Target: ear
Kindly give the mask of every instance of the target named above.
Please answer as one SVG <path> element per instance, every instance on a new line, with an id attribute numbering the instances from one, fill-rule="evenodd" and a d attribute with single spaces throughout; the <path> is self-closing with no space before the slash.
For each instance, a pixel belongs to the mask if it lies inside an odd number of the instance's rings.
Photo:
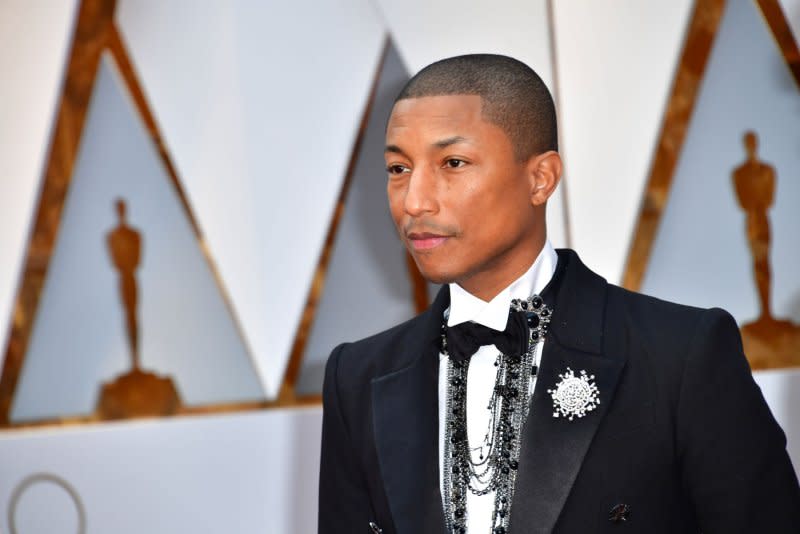
<path id="1" fill-rule="evenodd" d="M 528 161 L 526 169 L 530 184 L 530 198 L 532 205 L 537 206 L 544 205 L 553 193 L 560 181 L 563 165 L 560 155 L 554 151 L 548 151 L 541 154 L 531 157 Z"/>

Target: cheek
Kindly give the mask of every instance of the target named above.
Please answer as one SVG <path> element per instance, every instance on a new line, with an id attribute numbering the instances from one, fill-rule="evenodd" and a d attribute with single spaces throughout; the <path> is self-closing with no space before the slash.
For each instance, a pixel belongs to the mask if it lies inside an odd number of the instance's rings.
<path id="1" fill-rule="evenodd" d="M 467 184 L 460 190 L 458 195 L 453 197 L 452 209 L 458 212 L 460 218 L 464 225 L 476 230 L 480 230 L 488 226 L 496 226 L 498 219 L 504 219 L 507 207 L 503 204 L 502 199 L 495 188 L 487 187 L 479 182 Z"/>
<path id="2" fill-rule="evenodd" d="M 530 206 L 527 199 L 527 189 L 514 182 L 508 182 L 499 187 L 486 188 L 482 187 L 465 188 L 463 196 L 455 209 L 460 209 L 460 218 L 464 225 L 465 235 L 470 235 L 473 241 L 489 245 L 493 243 L 500 245 L 506 235 L 510 239 L 516 228 L 520 230 L 528 227 L 528 220 L 531 215 Z"/>
<path id="3" fill-rule="evenodd" d="M 390 214 L 393 220 L 398 227 L 401 226 L 404 212 L 403 205 L 403 192 L 394 184 L 390 181 L 387 186 L 387 196 Z"/>

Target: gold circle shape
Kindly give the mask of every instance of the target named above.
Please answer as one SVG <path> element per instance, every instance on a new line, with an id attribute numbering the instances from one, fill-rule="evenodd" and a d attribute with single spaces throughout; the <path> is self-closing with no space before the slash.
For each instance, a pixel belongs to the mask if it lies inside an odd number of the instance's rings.
<path id="1" fill-rule="evenodd" d="M 46 473 L 36 473 L 22 480 L 13 491 L 9 504 L 8 511 L 8 522 L 10 530 L 10 534 L 19 534 L 17 529 L 15 516 L 17 507 L 20 499 L 25 491 L 35 484 L 45 482 L 53 484 L 65 490 L 72 500 L 78 515 L 78 534 L 86 534 L 86 523 L 87 525 L 85 509 L 78 493 L 72 485 L 62 478 L 52 474 Z"/>

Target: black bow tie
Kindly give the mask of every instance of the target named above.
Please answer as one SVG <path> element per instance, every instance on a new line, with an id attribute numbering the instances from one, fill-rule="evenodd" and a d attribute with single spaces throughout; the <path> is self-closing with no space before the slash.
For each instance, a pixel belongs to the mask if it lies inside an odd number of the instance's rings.
<path id="1" fill-rule="evenodd" d="M 474 322 L 465 322 L 452 327 L 448 327 L 445 334 L 448 354 L 454 361 L 463 362 L 469 359 L 482 345 L 495 345 L 500 352 L 509 356 L 516 356 L 524 354 L 528 349 L 528 336 L 529 332 L 524 313 L 512 311 L 509 315 L 505 331 L 498 331 Z"/>

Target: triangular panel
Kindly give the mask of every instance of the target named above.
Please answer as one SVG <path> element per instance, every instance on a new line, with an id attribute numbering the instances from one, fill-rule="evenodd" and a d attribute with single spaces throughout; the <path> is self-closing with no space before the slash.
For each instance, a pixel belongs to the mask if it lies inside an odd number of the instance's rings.
<path id="1" fill-rule="evenodd" d="M 566 162 L 567 196 L 571 242 L 587 263 L 613 283 L 620 282 L 658 135 L 693 3 L 689 0 L 662 2 L 643 2 L 629 0 L 622 2 L 553 2 L 557 67 L 560 99 L 560 122 Z"/>
<path id="2" fill-rule="evenodd" d="M 642 288 L 644 292 L 702 307 L 721 306 L 729 311 L 742 323 L 754 320 L 760 313 L 747 227 L 747 220 L 734 186 L 733 172 L 747 160 L 743 136 L 750 129 L 757 135 L 757 159 L 773 167 L 775 174 L 774 203 L 766 212 L 771 232 L 769 243 L 772 277 L 772 312 L 776 317 L 800 322 L 800 282 L 796 267 L 800 261 L 797 233 L 800 228 L 800 213 L 796 208 L 800 188 L 800 91 L 754 1 L 728 2 L 721 22 L 675 175 L 668 202 L 657 233 Z"/>
<path id="3" fill-rule="evenodd" d="M 50 263 L 11 412 L 13 421 L 93 414 L 101 384 L 128 370 L 132 365 L 121 289 L 126 283 L 123 268 L 116 268 L 110 235 L 120 227 L 121 219 L 114 211 L 119 198 L 126 204 L 125 218 L 142 243 L 138 265 L 130 270 L 136 287 L 140 356 L 142 367 L 172 377 L 186 406 L 263 399 L 253 365 L 204 256 L 188 216 L 151 139 L 137 114 L 109 55 L 101 61 L 71 184 L 63 209 L 60 230 Z"/>
<path id="4" fill-rule="evenodd" d="M 320 393 L 325 362 L 332 348 L 341 342 L 356 340 L 378 332 L 415 315 L 412 286 L 407 267 L 404 248 L 398 237 L 389 213 L 386 189 L 386 175 L 383 154 L 386 124 L 394 99 L 409 76 L 394 46 L 390 46 L 381 71 L 371 113 L 346 200 L 324 286 L 305 350 L 302 370 L 296 387 L 299 394 Z"/>
<path id="5" fill-rule="evenodd" d="M 157 121 L 216 264 L 248 344 L 252 348 L 264 389 L 270 397 L 278 392 L 312 278 L 346 169 L 381 52 L 385 32 L 369 0 L 282 3 L 279 7 L 273 3 L 141 2 L 122 0 L 116 18 Z"/>

